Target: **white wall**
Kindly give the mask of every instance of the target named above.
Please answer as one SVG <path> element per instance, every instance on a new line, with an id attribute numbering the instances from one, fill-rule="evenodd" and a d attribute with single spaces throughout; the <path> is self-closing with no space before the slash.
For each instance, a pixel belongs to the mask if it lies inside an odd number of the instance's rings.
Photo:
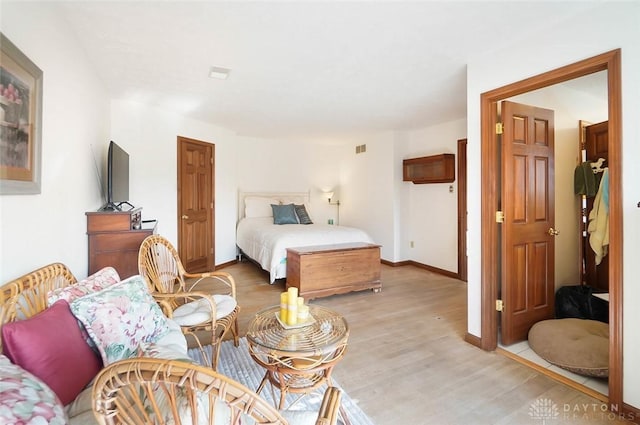
<path id="1" fill-rule="evenodd" d="M 3 2 L 0 25 L 4 34 L 43 71 L 42 174 L 42 193 L 36 195 L 0 196 L 0 282 L 5 282 L 51 262 L 64 262 L 78 278 L 86 277 L 88 269 L 88 255 L 85 212 L 92 210 L 101 204 L 101 195 L 92 150 L 92 145 L 98 161 L 102 161 L 100 147 L 108 139 L 109 117 L 109 102 L 102 85 L 74 37 L 52 7 L 46 4 Z"/>
<path id="2" fill-rule="evenodd" d="M 329 205 L 324 193 L 330 191 L 334 191 L 334 200 L 345 201 L 341 196 L 339 176 L 339 157 L 342 147 L 335 143 L 306 143 L 299 141 L 247 138 L 240 138 L 238 144 L 238 190 L 246 192 L 310 192 L 310 217 L 317 223 L 327 223 L 327 219 L 337 220 L 338 207 Z M 340 211 L 341 225 L 343 208 L 341 204 Z"/>
<path id="3" fill-rule="evenodd" d="M 640 406 L 640 373 L 639 360 L 640 342 L 636 334 L 637 325 L 640 321 L 640 311 L 637 307 L 640 297 L 640 286 L 637 278 L 640 274 L 640 263 L 636 260 L 640 254 L 640 210 L 636 205 L 640 199 L 640 172 L 637 161 L 640 156 L 640 135 L 638 118 L 640 110 L 640 46 L 637 42 L 640 38 L 640 3 L 602 3 L 588 13 L 578 14 L 562 24 L 537 35 L 535 39 L 518 40 L 517 48 L 512 48 L 472 60 L 469 64 L 467 81 L 469 185 L 469 270 L 468 293 L 468 329 L 471 334 L 480 336 L 480 265 L 481 249 L 480 124 L 480 95 L 484 92 L 617 48 L 622 48 L 623 165 L 622 163 L 624 232 L 623 251 L 624 265 L 623 269 L 624 289 L 623 348 L 624 361 L 624 401 L 634 406 Z M 531 60 L 531 54 L 542 49 L 543 53 L 535 55 L 535 60 Z"/>
<path id="4" fill-rule="evenodd" d="M 372 135 L 362 139 L 350 141 L 343 146 L 341 157 L 340 176 L 340 188 L 341 198 L 344 203 L 340 208 L 341 214 L 340 224 L 362 228 L 369 233 L 376 243 L 381 245 L 381 256 L 384 260 L 396 261 L 395 252 L 395 241 L 394 230 L 396 226 L 395 184 L 396 163 L 393 133 L 387 132 Z M 354 153 L 356 145 L 366 144 L 366 152 L 358 154 Z"/>
<path id="5" fill-rule="evenodd" d="M 111 138 L 130 154 L 130 203 L 137 207 L 142 207 L 143 220 L 158 219 L 158 232 L 177 244 L 177 137 L 181 136 L 215 144 L 215 263 L 220 264 L 233 260 L 236 254 L 235 245 L 235 233 L 237 202 L 237 175 L 238 137 L 233 133 L 222 128 L 187 118 L 165 110 L 134 102 L 114 100 L 111 104 Z M 108 144 L 104 143 L 105 151 Z"/>
<path id="6" fill-rule="evenodd" d="M 403 231 L 399 249 L 401 258 L 414 260 L 420 263 L 456 273 L 458 268 L 457 259 L 458 240 L 457 235 L 457 198 L 458 178 L 452 183 L 415 184 L 411 182 L 402 182 L 409 190 L 409 202 L 404 206 L 408 213 L 407 222 L 403 224 Z M 414 131 L 408 133 L 409 143 L 401 158 L 397 158 L 395 166 L 401 169 L 403 159 L 446 153 L 456 154 L 456 171 L 457 169 L 457 140 L 466 138 L 466 119 L 461 119 Z M 414 241 L 414 248 L 410 247 L 410 241 Z"/>
<path id="7" fill-rule="evenodd" d="M 323 192 L 334 191 L 334 200 L 340 200 L 339 225 L 359 227 L 364 230 L 381 246 L 381 258 L 396 262 L 394 234 L 394 210 L 397 206 L 394 202 L 394 175 L 396 162 L 394 158 L 394 134 L 382 133 L 359 139 L 333 140 L 329 142 L 313 142 L 294 140 L 278 140 L 240 137 L 237 141 L 238 156 L 237 163 L 237 187 L 239 191 L 254 192 L 309 191 L 311 200 L 310 211 L 314 222 L 325 223 L 330 219 L 337 220 L 338 206 L 328 204 Z M 367 151 L 361 154 L 355 154 L 355 145 L 367 144 Z"/>
<path id="8" fill-rule="evenodd" d="M 513 97 L 512 101 L 554 110 L 555 142 L 555 228 L 561 232 L 555 238 L 555 284 L 556 288 L 566 285 L 575 285 L 580 283 L 580 275 L 579 264 L 580 260 L 579 241 L 580 197 L 574 194 L 574 170 L 577 164 L 581 162 L 579 150 L 579 119 L 596 124 L 607 120 L 608 109 L 606 82 L 606 77 L 603 83 L 603 96 L 596 96 L 559 85 L 552 86 Z"/>
<path id="9" fill-rule="evenodd" d="M 411 198 L 411 185 L 403 181 L 403 173 L 402 160 L 409 149 L 410 137 L 408 132 L 399 132 L 395 135 L 394 146 L 394 174 L 393 178 L 394 182 L 394 212 L 394 255 L 393 260 L 397 262 L 405 261 L 411 259 L 406 246 L 408 240 L 407 235 L 411 227 L 410 222 L 411 210 L 409 206 Z"/>
<path id="10" fill-rule="evenodd" d="M 454 185 L 454 193 L 449 193 L 449 184 L 417 185 L 402 181 L 402 158 L 447 152 L 457 153 L 457 139 L 465 138 L 467 121 L 463 119 L 411 132 L 384 132 L 354 139 L 334 140 L 329 144 L 250 138 L 238 138 L 238 189 L 244 191 L 310 191 L 312 219 L 324 223 L 329 218 L 336 219 L 337 207 L 328 205 L 322 193 L 327 190 L 335 190 L 335 198 L 340 200 L 340 224 L 362 228 L 381 246 L 381 258 L 393 262 L 413 260 L 450 271 L 457 272 L 457 181 Z M 366 143 L 366 153 L 355 154 L 355 146 Z M 416 249 L 409 250 L 409 240 L 414 240 Z"/>

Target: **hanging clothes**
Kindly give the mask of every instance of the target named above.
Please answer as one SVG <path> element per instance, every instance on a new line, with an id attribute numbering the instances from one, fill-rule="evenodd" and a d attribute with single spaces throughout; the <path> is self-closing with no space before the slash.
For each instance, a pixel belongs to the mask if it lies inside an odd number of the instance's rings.
<path id="1" fill-rule="evenodd" d="M 596 266 L 600 264 L 603 258 L 608 253 L 609 237 L 609 219 L 608 196 L 609 185 L 608 184 L 608 168 L 605 167 L 603 172 L 598 191 L 594 200 L 593 208 L 589 214 L 589 222 L 587 230 L 589 234 L 589 243 L 595 254 L 595 260 Z"/>
<path id="2" fill-rule="evenodd" d="M 588 197 L 594 197 L 597 193 L 600 182 L 601 173 L 594 173 L 593 162 L 587 161 L 578 165 L 574 171 L 574 193 L 577 195 L 584 195 Z"/>

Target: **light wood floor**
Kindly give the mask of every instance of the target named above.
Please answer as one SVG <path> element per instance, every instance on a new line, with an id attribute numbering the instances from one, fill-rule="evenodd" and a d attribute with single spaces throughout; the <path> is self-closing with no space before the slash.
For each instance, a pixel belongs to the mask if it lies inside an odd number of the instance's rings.
<path id="1" fill-rule="evenodd" d="M 412 266 L 394 267 L 382 266 L 382 293 L 366 291 L 329 297 L 312 301 L 340 312 L 347 318 L 351 330 L 348 350 L 342 362 L 335 367 L 333 376 L 377 425 L 466 424 L 540 424 L 545 417 L 548 424 L 629 424 L 601 410 L 601 402 L 496 352 L 485 352 L 465 342 L 467 302 L 467 288 L 465 283 Z M 242 309 L 239 317 L 240 333 L 244 337 L 250 317 L 261 308 L 279 303 L 279 293 L 284 290 L 283 282 L 268 285 L 268 275 L 252 263 L 244 262 L 223 268 L 235 276 L 238 286 L 238 299 Z M 550 413 L 536 415 L 535 407 L 545 402 L 551 403 Z M 557 412 L 553 420 L 549 415 Z"/>

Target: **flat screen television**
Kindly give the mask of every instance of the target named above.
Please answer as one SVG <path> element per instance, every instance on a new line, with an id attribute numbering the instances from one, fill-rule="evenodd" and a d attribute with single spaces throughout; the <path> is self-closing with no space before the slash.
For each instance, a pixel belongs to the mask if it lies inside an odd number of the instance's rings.
<path id="1" fill-rule="evenodd" d="M 127 205 L 132 208 L 133 207 L 129 202 L 129 157 L 128 153 L 114 142 L 110 141 L 107 160 L 107 204 L 100 210 L 105 211 L 121 211 L 123 205 Z"/>

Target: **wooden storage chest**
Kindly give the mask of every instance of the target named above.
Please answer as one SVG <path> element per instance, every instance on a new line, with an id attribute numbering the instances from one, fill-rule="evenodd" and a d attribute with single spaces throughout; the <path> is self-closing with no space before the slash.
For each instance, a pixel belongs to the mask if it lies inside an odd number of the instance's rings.
<path id="1" fill-rule="evenodd" d="M 360 290 L 373 289 L 376 293 L 381 289 L 380 270 L 380 245 L 365 243 L 346 243 L 340 244 L 287 248 L 287 274 L 286 287 L 298 287 L 300 296 L 309 299 Z"/>

